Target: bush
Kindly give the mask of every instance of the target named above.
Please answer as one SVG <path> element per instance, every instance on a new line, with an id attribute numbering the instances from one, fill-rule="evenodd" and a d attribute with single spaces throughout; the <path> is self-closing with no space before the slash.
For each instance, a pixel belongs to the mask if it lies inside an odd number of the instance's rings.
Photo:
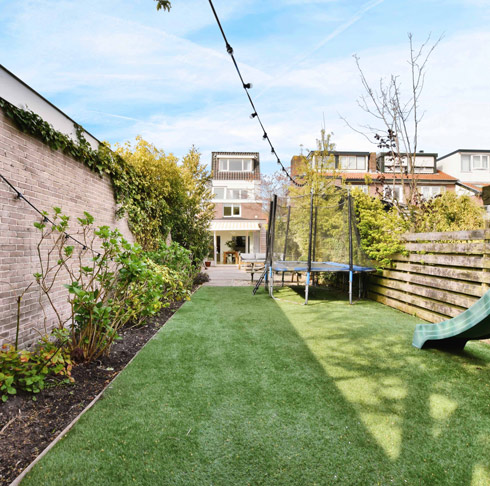
<path id="1" fill-rule="evenodd" d="M 54 226 L 48 226 L 46 222 L 34 224 L 42 232 L 38 250 L 41 271 L 35 274 L 36 281 L 57 314 L 61 330 L 67 322 L 71 332 L 68 346 L 74 359 L 78 361 L 91 361 L 109 352 L 112 344 L 118 337 L 118 330 L 128 323 L 141 324 L 146 317 L 153 315 L 172 301 L 188 297 L 186 282 L 181 278 L 189 267 L 189 258 L 185 250 L 173 250 L 167 260 L 180 271 L 152 262 L 139 245 L 128 243 L 117 229 L 113 230 L 106 226 L 94 227 L 94 217 L 87 213 L 77 220 L 81 228 L 81 239 L 83 247 L 68 245 L 66 236 L 68 228 L 69 218 L 61 214 L 61 210 L 56 207 L 53 218 Z M 50 295 L 62 268 L 70 277 L 70 283 L 64 286 L 68 289 L 72 312 L 69 320 L 63 320 Z M 52 245 L 47 256 L 56 255 L 57 259 L 55 263 L 51 259 L 43 260 L 42 243 L 51 241 Z"/>
<path id="2" fill-rule="evenodd" d="M 387 210 L 379 198 L 370 196 L 355 188 L 352 192 L 355 204 L 355 209 L 358 220 L 358 227 L 361 238 L 361 246 L 367 256 L 375 260 L 382 266 L 388 266 L 391 262 L 390 256 L 404 250 L 404 246 L 400 236 L 409 229 L 409 222 L 405 220 L 395 207 L 391 208 Z"/>
<path id="3" fill-rule="evenodd" d="M 484 227 L 484 209 L 476 203 L 468 196 L 459 196 L 454 193 L 449 191 L 439 196 L 437 196 L 422 204 L 415 213 L 414 231 L 419 232 L 457 231 L 479 229 Z"/>
<path id="4" fill-rule="evenodd" d="M 45 336 L 38 345 L 36 351 L 18 350 L 12 345 L 3 345 L 0 351 L 0 395 L 3 402 L 7 401 L 9 395 L 13 395 L 20 391 L 24 391 L 35 394 L 45 388 L 48 378 L 60 378 L 64 381 L 73 381 L 70 375 L 72 366 L 71 360 L 64 348 L 67 339 L 66 330 L 61 331 L 57 330 L 50 336 Z"/>
<path id="5" fill-rule="evenodd" d="M 176 242 L 172 242 L 168 247 L 164 241 L 160 240 L 158 250 L 147 253 L 148 257 L 156 264 L 167 267 L 177 275 L 179 280 L 183 282 L 185 289 L 190 290 L 192 287 L 194 279 L 198 272 L 198 268 L 193 264 L 191 251 L 186 249 Z"/>

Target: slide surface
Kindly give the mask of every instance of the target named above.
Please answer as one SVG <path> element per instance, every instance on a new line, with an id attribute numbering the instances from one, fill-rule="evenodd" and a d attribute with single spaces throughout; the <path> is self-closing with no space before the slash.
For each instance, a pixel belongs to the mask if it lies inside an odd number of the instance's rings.
<path id="1" fill-rule="evenodd" d="M 468 340 L 490 339 L 490 291 L 487 291 L 476 303 L 456 317 L 436 324 L 421 324 L 416 326 L 413 338 L 413 345 L 418 348 L 445 348 L 459 350 L 463 349 Z"/>

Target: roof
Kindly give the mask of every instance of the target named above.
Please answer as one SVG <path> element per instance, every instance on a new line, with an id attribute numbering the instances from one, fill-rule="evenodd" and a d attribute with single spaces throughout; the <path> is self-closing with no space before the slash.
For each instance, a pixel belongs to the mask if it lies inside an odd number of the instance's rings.
<path id="1" fill-rule="evenodd" d="M 379 172 L 373 173 L 364 172 L 358 173 L 341 172 L 338 176 L 347 180 L 365 180 L 366 175 L 370 176 L 373 181 L 383 176 L 386 179 L 403 179 L 411 179 L 413 178 L 419 180 L 428 182 L 432 181 L 443 182 L 441 181 L 451 182 L 455 182 L 459 179 L 441 171 L 437 171 L 437 173 L 417 173 L 413 175 L 396 174 L 384 172 L 384 173 Z"/>
<path id="2" fill-rule="evenodd" d="M 218 157 L 225 156 L 237 156 L 248 157 L 252 156 L 254 158 L 259 159 L 259 152 L 235 152 L 231 151 L 219 152 L 213 151 L 212 153 L 212 157 L 215 156 L 220 156 Z"/>
<path id="3" fill-rule="evenodd" d="M 436 159 L 438 155 L 438 153 L 420 152 L 420 151 L 415 154 L 417 156 L 434 156 Z M 391 152 L 381 152 L 377 154 L 377 157 L 391 156 L 392 155 Z M 402 156 L 406 156 L 408 154 L 404 153 L 399 154 Z M 412 155 L 414 154 L 409 154 Z"/>
<path id="4" fill-rule="evenodd" d="M 213 220 L 210 224 L 209 231 L 256 231 L 260 230 L 260 226 L 258 221 L 254 221 L 240 220 L 236 221 L 222 220 Z"/>
<path id="5" fill-rule="evenodd" d="M 353 151 L 338 151 L 334 150 L 330 151 L 316 150 L 311 150 L 308 154 L 308 156 L 326 152 L 330 155 L 342 155 L 363 156 L 369 156 L 371 152 Z M 293 157 L 297 157 L 299 156 L 295 156 Z M 305 156 L 301 156 L 299 157 L 303 157 Z"/>
<path id="6" fill-rule="evenodd" d="M 490 153 L 490 149 L 458 149 L 437 159 L 439 161 L 443 159 L 453 155 L 457 153 Z"/>
<path id="7" fill-rule="evenodd" d="M 471 183 L 457 181 L 456 184 L 466 189 L 471 191 L 472 192 L 476 192 L 474 193 L 481 194 L 482 192 L 482 187 L 479 187 Z"/>

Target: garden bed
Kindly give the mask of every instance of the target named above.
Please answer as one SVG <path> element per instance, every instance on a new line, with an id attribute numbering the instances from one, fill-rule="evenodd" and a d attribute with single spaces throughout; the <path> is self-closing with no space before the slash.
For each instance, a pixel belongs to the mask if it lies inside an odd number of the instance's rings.
<path id="1" fill-rule="evenodd" d="M 0 485 L 7 485 L 17 477 L 96 396 L 104 389 L 156 332 L 160 329 L 183 303 L 178 302 L 163 310 L 142 327 L 125 329 L 121 333 L 122 339 L 114 344 L 109 356 L 92 363 L 78 365 L 73 368 L 72 375 L 75 381 L 72 385 L 53 386 L 44 390 L 36 396 L 36 401 L 32 400 L 32 395 L 20 394 L 11 398 L 5 403 L 0 405 L 0 440 L 2 444 L 0 451 Z"/>

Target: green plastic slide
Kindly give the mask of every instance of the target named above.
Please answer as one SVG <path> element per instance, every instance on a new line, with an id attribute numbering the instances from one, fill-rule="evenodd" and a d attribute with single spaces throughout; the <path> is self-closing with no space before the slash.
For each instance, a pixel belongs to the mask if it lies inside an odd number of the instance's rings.
<path id="1" fill-rule="evenodd" d="M 468 340 L 477 340 L 490 338 L 490 291 L 488 291 L 474 304 L 469 308 L 456 317 L 436 324 L 421 324 L 416 326 L 413 338 L 413 346 L 421 349 L 426 348 L 440 348 L 458 350 L 462 350 L 466 344 Z"/>

